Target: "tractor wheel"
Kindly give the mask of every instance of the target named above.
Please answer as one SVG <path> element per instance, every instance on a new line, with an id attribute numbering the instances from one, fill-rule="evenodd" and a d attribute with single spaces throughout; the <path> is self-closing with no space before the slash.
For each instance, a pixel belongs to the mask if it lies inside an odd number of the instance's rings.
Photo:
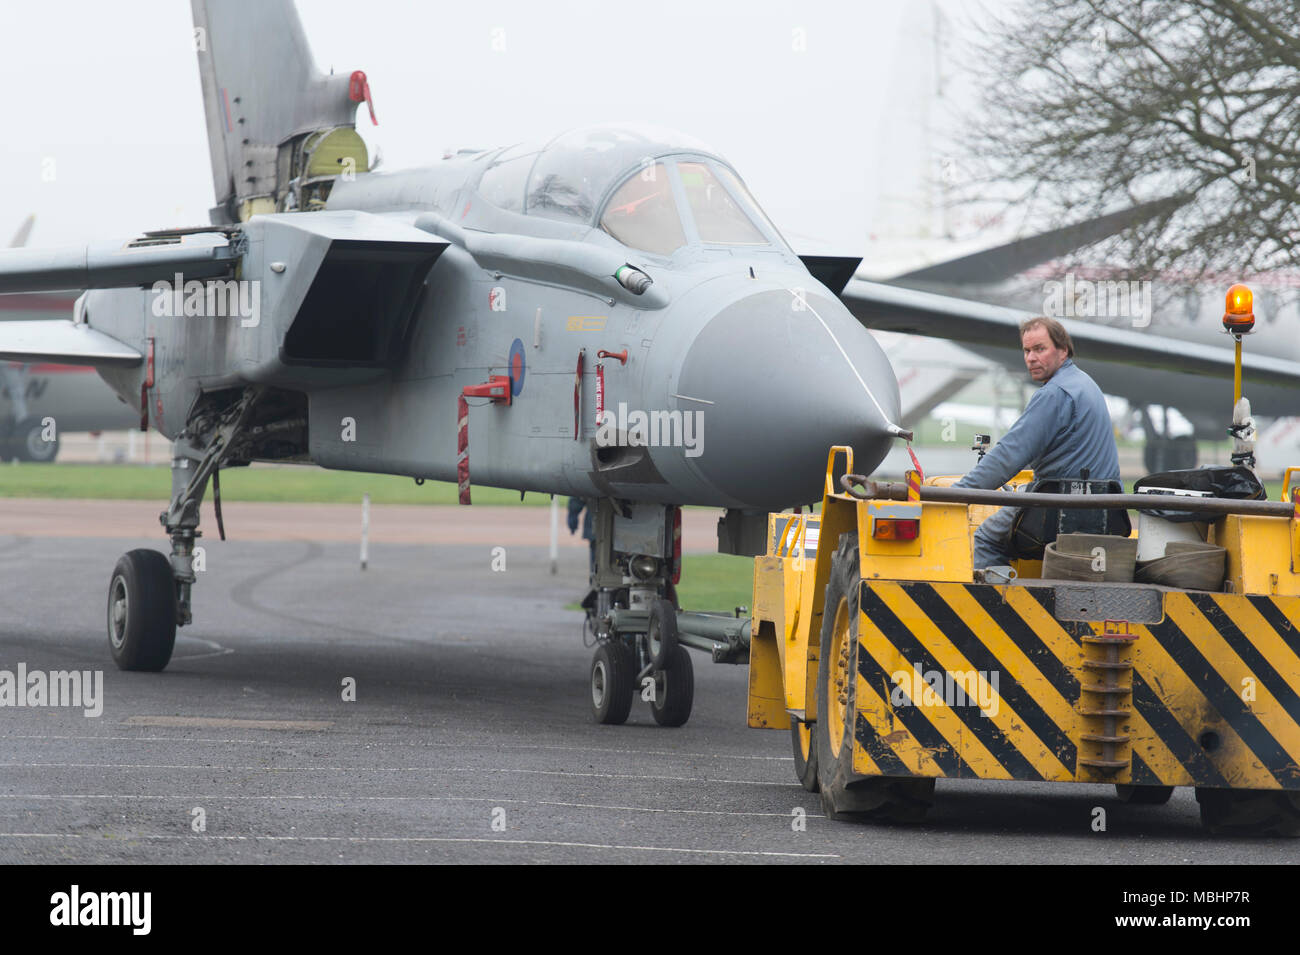
<path id="1" fill-rule="evenodd" d="M 817 774 L 823 809 L 828 818 L 854 821 L 919 822 L 933 802 L 934 779 L 926 777 L 855 777 L 852 770 L 853 724 L 857 662 L 860 573 L 857 534 L 843 534 L 832 560 L 825 601 L 817 686 Z"/>
<path id="2" fill-rule="evenodd" d="M 804 789 L 815 794 L 819 790 L 818 777 L 817 745 L 815 737 L 815 723 L 808 723 L 791 717 L 790 727 L 796 775 Z"/>
<path id="3" fill-rule="evenodd" d="M 1212 833 L 1230 835 L 1271 835 L 1289 837 L 1300 837 L 1300 792 L 1281 790 L 1234 790 L 1197 788 L 1196 795 L 1200 808 L 1202 822 Z"/>
<path id="4" fill-rule="evenodd" d="M 1134 785 L 1116 784 L 1116 790 L 1117 798 L 1122 802 L 1132 805 L 1163 805 L 1169 802 L 1175 787 L 1168 786 Z"/>

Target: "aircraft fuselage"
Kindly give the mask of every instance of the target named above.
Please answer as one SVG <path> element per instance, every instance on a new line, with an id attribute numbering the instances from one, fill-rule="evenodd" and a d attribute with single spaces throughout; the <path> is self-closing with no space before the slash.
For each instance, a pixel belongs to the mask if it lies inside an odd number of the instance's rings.
<path id="1" fill-rule="evenodd" d="M 89 324 L 152 353 L 151 421 L 170 438 L 182 431 L 200 393 L 256 383 L 305 394 L 308 422 L 304 457 L 325 467 L 455 481 L 458 455 L 458 400 L 465 389 L 505 375 L 511 392 L 509 404 L 469 397 L 468 458 L 472 483 L 561 494 L 758 509 L 780 509 L 820 497 L 826 449 L 834 443 L 855 447 L 859 470 L 872 470 L 888 450 L 899 401 L 894 373 L 873 338 L 789 248 L 759 212 L 748 244 L 710 242 L 689 215 L 677 164 L 693 174 L 716 157 L 672 149 L 653 153 L 655 174 L 668 176 L 684 222 L 681 246 L 660 254 L 627 247 L 588 216 L 524 214 L 488 201 L 478 186 L 495 153 L 451 159 L 425 169 L 337 182 L 326 211 L 367 213 L 407 227 L 415 223 L 455 236 L 423 280 L 413 315 L 389 354 L 369 353 L 364 324 L 379 319 L 329 319 L 329 334 L 311 338 L 314 317 L 306 305 L 297 316 L 282 314 L 273 288 L 260 287 L 257 315 L 159 316 L 158 292 L 130 290 L 90 292 L 85 303 Z M 652 278 L 650 290 L 637 296 L 588 266 L 588 261 L 624 261 Z M 245 252 L 242 275 L 259 274 L 282 254 L 272 222 Z M 101 370 L 117 391 L 138 401 L 149 368 Z M 596 209 L 642 171 L 633 164 L 603 186 Z M 292 213 L 295 224 L 319 213 Z"/>

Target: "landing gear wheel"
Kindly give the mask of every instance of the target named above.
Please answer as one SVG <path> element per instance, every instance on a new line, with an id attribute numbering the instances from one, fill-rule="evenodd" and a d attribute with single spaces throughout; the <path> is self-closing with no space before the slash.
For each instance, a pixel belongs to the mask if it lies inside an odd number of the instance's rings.
<path id="1" fill-rule="evenodd" d="M 1300 792 L 1277 790 L 1232 790 L 1197 788 L 1196 795 L 1200 808 L 1202 822 L 1212 833 L 1232 835 L 1273 835 L 1295 838 L 1300 837 Z"/>
<path id="2" fill-rule="evenodd" d="M 1116 793 L 1119 801 L 1132 805 L 1163 805 L 1169 802 L 1175 787 L 1167 786 L 1134 785 L 1116 784 Z"/>
<path id="3" fill-rule="evenodd" d="M 652 713 L 657 723 L 662 726 L 677 727 L 684 725 L 688 720 L 693 707 L 693 665 L 689 653 L 685 647 L 678 644 L 674 646 L 668 658 L 668 668 L 655 672 L 655 691 L 651 706 Z"/>
<path id="4" fill-rule="evenodd" d="M 821 634 L 817 688 L 817 719 L 813 736 L 817 743 L 817 776 L 824 814 L 830 819 L 860 821 L 919 822 L 933 802 L 934 779 L 923 777 L 854 777 L 852 766 L 853 737 L 852 721 L 855 710 L 860 576 L 857 534 L 844 534 L 832 559 Z"/>
<path id="5" fill-rule="evenodd" d="M 645 637 L 647 655 L 656 670 L 667 669 L 678 645 L 678 631 L 675 606 L 668 599 L 658 598 L 651 604 Z"/>
<path id="6" fill-rule="evenodd" d="M 817 746 L 815 736 L 815 725 L 791 717 L 790 726 L 796 775 L 805 790 L 814 793 L 819 791 L 818 773 Z"/>
<path id="7" fill-rule="evenodd" d="M 1175 437 L 1148 437 L 1143 450 L 1144 464 L 1150 474 L 1167 471 L 1192 469 L 1196 467 L 1198 456 L 1198 448 L 1194 435 L 1182 435 Z"/>
<path id="8" fill-rule="evenodd" d="M 1172 469 L 1179 470 L 1195 469 L 1197 465 L 1198 449 L 1194 435 L 1182 435 L 1172 439 L 1169 456 L 1171 460 Z"/>
<path id="9" fill-rule="evenodd" d="M 634 665 L 631 651 L 619 640 L 606 640 L 598 645 L 593 656 L 590 675 L 593 717 L 598 724 L 621 724 L 625 722 L 630 712 L 633 694 Z"/>
<path id="10" fill-rule="evenodd" d="M 59 451 L 59 442 L 56 431 L 54 438 L 48 441 L 44 438 L 45 427 L 41 418 L 29 417 L 15 425 L 7 441 L 7 454 L 17 460 L 38 463 L 48 463 L 54 461 Z"/>
<path id="11" fill-rule="evenodd" d="M 1166 470 L 1167 450 L 1167 439 L 1160 437 L 1154 437 L 1148 436 L 1145 442 L 1143 450 L 1143 463 L 1148 473 L 1159 473 Z"/>
<path id="12" fill-rule="evenodd" d="M 155 550 L 135 549 L 119 558 L 110 581 L 107 608 L 107 627 L 111 653 L 116 664 L 121 670 L 158 672 L 165 668 L 173 652 L 177 623 L 177 600 L 175 579 L 168 558 Z"/>

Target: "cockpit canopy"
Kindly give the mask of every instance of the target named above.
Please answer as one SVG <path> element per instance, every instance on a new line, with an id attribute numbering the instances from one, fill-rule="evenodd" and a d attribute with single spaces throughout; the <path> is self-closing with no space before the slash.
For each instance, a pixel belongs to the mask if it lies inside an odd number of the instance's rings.
<path id="1" fill-rule="evenodd" d="M 576 128 L 541 146 L 522 144 L 507 148 L 494 157 L 479 182 L 479 194 L 499 208 L 531 215 L 598 226 L 628 247 L 664 256 L 691 242 L 737 246 L 766 246 L 783 241 L 735 174 L 707 145 L 682 134 L 639 124 Z"/>

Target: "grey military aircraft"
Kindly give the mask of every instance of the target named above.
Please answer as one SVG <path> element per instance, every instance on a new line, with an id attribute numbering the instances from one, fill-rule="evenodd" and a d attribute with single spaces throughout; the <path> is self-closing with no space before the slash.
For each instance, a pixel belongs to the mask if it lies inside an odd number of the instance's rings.
<path id="1" fill-rule="evenodd" d="M 726 160 L 700 142 L 670 131 L 623 125 L 583 127 L 542 142 L 453 155 L 407 172 L 375 173 L 353 122 L 361 104 L 375 111 L 365 73 L 323 74 L 314 68 L 296 11 L 288 0 L 192 1 L 216 200 L 209 225 L 156 231 L 117 242 L 61 250 L 15 249 L 0 254 L 0 293 L 85 289 L 71 319 L 0 323 L 0 359 L 91 365 L 140 417 L 174 442 L 171 499 L 161 517 L 171 551 L 131 550 L 111 570 L 106 626 L 113 659 L 124 669 L 161 671 L 171 657 L 177 627 L 189 624 L 200 504 L 210 482 L 221 533 L 219 471 L 256 461 L 311 462 L 330 468 L 460 481 L 462 503 L 472 501 L 471 483 L 597 500 L 597 563 L 588 604 L 598 643 L 591 671 L 593 712 L 603 722 L 623 722 L 640 679 L 655 679 L 654 716 L 668 726 L 686 722 L 694 691 L 688 644 L 734 660 L 745 648 L 734 617 L 704 615 L 678 630 L 673 583 L 680 570 L 679 506 L 704 504 L 728 509 L 719 529 L 720 551 L 762 552 L 767 513 L 820 498 L 828 446 L 852 445 L 860 468 L 872 469 L 899 436 L 899 386 L 879 346 L 836 296 L 859 261 L 795 255 Z"/>

